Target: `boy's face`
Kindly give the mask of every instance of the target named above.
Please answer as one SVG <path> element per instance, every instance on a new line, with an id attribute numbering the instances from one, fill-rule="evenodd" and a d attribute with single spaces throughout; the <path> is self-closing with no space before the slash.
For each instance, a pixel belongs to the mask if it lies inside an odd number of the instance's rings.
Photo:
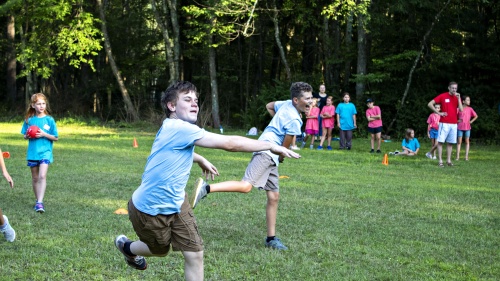
<path id="1" fill-rule="evenodd" d="M 369 108 L 373 108 L 374 103 L 373 102 L 369 102 L 368 104 L 367 102 L 367 107 Z"/>
<path id="2" fill-rule="evenodd" d="M 348 95 L 344 95 L 343 99 L 344 103 L 349 103 L 350 99 L 350 96 Z"/>
<path id="3" fill-rule="evenodd" d="M 167 105 L 172 112 L 171 114 L 171 118 L 178 119 L 188 122 L 192 123 L 196 123 L 197 119 L 197 115 L 199 110 L 198 104 L 198 99 L 196 94 L 193 90 L 188 92 L 179 94 L 178 98 L 175 105 L 173 103 L 169 102 Z"/>
<path id="4" fill-rule="evenodd" d="M 293 101 L 295 106 L 299 112 L 306 112 L 307 108 L 312 104 L 312 92 L 302 92 L 302 96 L 293 98 Z"/>
<path id="5" fill-rule="evenodd" d="M 441 107 L 438 103 L 436 106 L 435 104 L 435 108 L 439 113 L 441 109 Z"/>
<path id="6" fill-rule="evenodd" d="M 327 97 L 326 103 L 328 106 L 332 105 L 332 99 L 328 98 Z"/>

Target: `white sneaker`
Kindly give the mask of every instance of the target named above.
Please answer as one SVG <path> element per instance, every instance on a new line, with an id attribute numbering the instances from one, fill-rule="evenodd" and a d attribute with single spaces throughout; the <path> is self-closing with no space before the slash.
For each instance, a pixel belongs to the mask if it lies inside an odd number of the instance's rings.
<path id="1" fill-rule="evenodd" d="M 296 146 L 291 146 L 291 149 L 294 150 L 300 150 L 300 148 L 295 145 Z"/>
<path id="2" fill-rule="evenodd" d="M 432 159 L 435 160 L 438 158 L 435 156 L 433 156 Z"/>
<path id="3" fill-rule="evenodd" d="M 427 158 L 432 159 L 432 156 L 430 152 L 427 152 L 425 155 Z"/>
<path id="4" fill-rule="evenodd" d="M 15 240 L 16 234 L 14 229 L 10 226 L 7 216 L 3 215 L 4 220 L 5 222 L 5 226 L 3 230 L 0 230 L 1 234 L 2 232 L 4 236 L 7 241 L 12 242 Z"/>

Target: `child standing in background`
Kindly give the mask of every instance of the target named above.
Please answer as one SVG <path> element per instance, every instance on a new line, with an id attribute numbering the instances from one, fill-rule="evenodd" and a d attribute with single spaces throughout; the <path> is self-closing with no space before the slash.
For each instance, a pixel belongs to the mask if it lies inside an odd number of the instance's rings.
<path id="1" fill-rule="evenodd" d="M 426 157 L 430 159 L 436 159 L 436 151 L 438 142 L 437 141 L 439 126 L 440 115 L 436 112 L 432 112 L 429 116 L 427 120 L 428 127 L 427 132 L 427 134 L 431 141 L 432 147 L 430 151 L 426 153 Z M 434 107 L 438 113 L 439 112 L 440 112 L 441 106 L 440 104 L 435 104 Z"/>
<path id="2" fill-rule="evenodd" d="M 320 111 L 320 110 L 317 106 L 317 99 L 313 98 L 312 103 L 310 107 L 306 113 L 306 120 L 307 118 L 305 130 L 306 136 L 304 139 L 302 144 L 302 148 L 305 146 L 308 138 L 311 137 L 311 140 L 309 148 L 313 150 L 314 146 L 315 137 L 319 132 L 319 125 L 318 118 Z"/>
<path id="3" fill-rule="evenodd" d="M 53 162 L 53 142 L 58 140 L 58 134 L 55 121 L 50 115 L 47 98 L 41 93 L 32 95 L 30 104 L 27 111 L 21 132 L 28 141 L 27 158 L 27 165 L 31 169 L 33 189 L 36 199 L 34 210 L 41 213 L 45 212 L 45 208 L 43 201 L 46 188 L 46 180 L 49 164 Z M 31 125 L 36 125 L 39 129 L 34 138 L 30 138 L 27 134 L 27 130 Z"/>
<path id="4" fill-rule="evenodd" d="M 323 149 L 323 144 L 325 140 L 326 137 L 327 139 L 327 144 L 328 144 L 327 148 L 328 150 L 332 150 L 331 143 L 332 135 L 332 131 L 334 127 L 335 106 L 333 104 L 333 97 L 329 95 L 326 101 L 326 104 L 321 111 L 320 115 L 322 119 L 322 126 L 323 130 L 321 139 L 320 144 L 317 148 L 319 150 Z"/>
<path id="5" fill-rule="evenodd" d="M 402 147 L 403 151 L 397 155 L 402 155 L 413 156 L 417 155 L 420 147 L 420 145 L 417 138 L 415 138 L 414 130 L 410 128 L 408 128 L 405 133 L 405 137 L 402 142 Z"/>
<path id="6" fill-rule="evenodd" d="M 340 138 L 339 145 L 339 149 L 342 150 L 344 149 L 351 150 L 353 130 L 357 128 L 356 121 L 356 115 L 357 113 L 356 108 L 353 103 L 350 103 L 350 95 L 348 92 L 344 92 L 342 95 L 343 102 L 339 103 L 336 108 L 337 120 L 337 124 L 339 128 Z"/>
<path id="7" fill-rule="evenodd" d="M 7 216 L 3 215 L 3 213 L 1 209 L 0 210 L 0 233 L 2 233 L 7 241 L 12 242 L 15 240 L 16 235 L 15 231 L 11 226 L 7 217 Z M 6 167 L 1 149 L 0 150 L 0 168 L 2 171 L 3 176 L 7 181 L 9 184 L 12 189 L 14 185 L 14 184 L 12 179 L 7 170 Z"/>
<path id="8" fill-rule="evenodd" d="M 368 109 L 366 111 L 366 117 L 368 121 L 368 130 L 371 135 L 371 148 L 370 153 L 374 153 L 374 147 L 375 139 L 377 142 L 377 153 L 381 153 L 380 147 L 381 145 L 381 136 L 382 126 L 381 111 L 379 107 L 374 105 L 374 100 L 370 98 L 366 100 Z"/>
<path id="9" fill-rule="evenodd" d="M 464 96 L 463 103 L 463 111 L 458 111 L 457 142 L 457 149 L 456 160 L 459 160 L 460 151 L 461 147 L 462 139 L 464 137 L 466 146 L 465 149 L 465 160 L 468 161 L 468 156 L 470 144 L 469 141 L 470 137 L 471 125 L 478 117 L 476 113 L 470 106 L 470 96 Z"/>

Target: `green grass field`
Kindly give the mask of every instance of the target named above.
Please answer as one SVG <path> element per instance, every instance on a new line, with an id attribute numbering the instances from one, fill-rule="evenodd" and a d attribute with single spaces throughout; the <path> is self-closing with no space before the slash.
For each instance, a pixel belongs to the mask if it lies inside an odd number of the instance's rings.
<path id="1" fill-rule="evenodd" d="M 500 280 L 500 191 L 499 178 L 500 150 L 498 146 L 471 145 L 470 161 L 457 161 L 455 167 L 437 168 L 437 161 L 427 159 L 424 155 L 431 145 L 420 137 L 422 151 L 416 158 L 390 156 L 388 166 L 381 165 L 383 154 L 369 154 L 369 139 L 354 139 L 352 151 L 321 151 L 301 150 L 302 159 L 286 161 L 280 168 L 280 174 L 290 177 L 281 180 L 281 199 L 278 215 L 277 234 L 291 250 L 284 252 L 265 249 L 265 192 L 254 190 L 248 194 L 210 194 L 195 210 L 201 233 L 205 243 L 205 279 L 211 280 Z M 34 202 L 30 172 L 25 160 L 27 144 L 20 133 L 21 123 L 0 123 L 0 149 L 10 152 L 12 158 L 4 160 L 16 185 L 12 190 L 2 177 L 0 188 L 0 206 L 17 232 L 16 242 L 8 243 L 0 236 L 0 280 L 183 280 L 183 257 L 177 251 L 164 258 L 148 258 L 149 268 L 143 272 L 136 271 L 126 265 L 112 242 L 119 233 L 136 238 L 127 216 L 112 213 L 119 208 L 124 208 L 132 193 L 139 184 L 144 166 L 156 133 L 154 129 L 110 128 L 58 124 L 60 139 L 54 146 L 54 163 L 49 167 L 45 200 L 46 214 L 37 214 L 32 209 Z M 240 180 L 252 155 L 197 148 L 197 152 L 203 155 L 218 167 L 221 174 L 215 181 Z M 383 153 L 400 149 L 400 140 L 382 144 Z M 201 172 L 196 164 L 192 171 L 190 186 Z M 131 148 L 135 136 L 139 144 L 139 148 Z"/>

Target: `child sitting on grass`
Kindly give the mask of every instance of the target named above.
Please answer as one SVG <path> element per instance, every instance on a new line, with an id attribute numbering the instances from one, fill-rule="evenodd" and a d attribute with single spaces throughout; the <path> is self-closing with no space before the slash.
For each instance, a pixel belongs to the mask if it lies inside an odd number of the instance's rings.
<path id="1" fill-rule="evenodd" d="M 396 155 L 402 155 L 413 156 L 417 155 L 419 150 L 420 146 L 418 139 L 415 136 L 414 130 L 410 128 L 408 128 L 405 133 L 405 137 L 402 142 L 402 149 L 404 150 Z"/>

